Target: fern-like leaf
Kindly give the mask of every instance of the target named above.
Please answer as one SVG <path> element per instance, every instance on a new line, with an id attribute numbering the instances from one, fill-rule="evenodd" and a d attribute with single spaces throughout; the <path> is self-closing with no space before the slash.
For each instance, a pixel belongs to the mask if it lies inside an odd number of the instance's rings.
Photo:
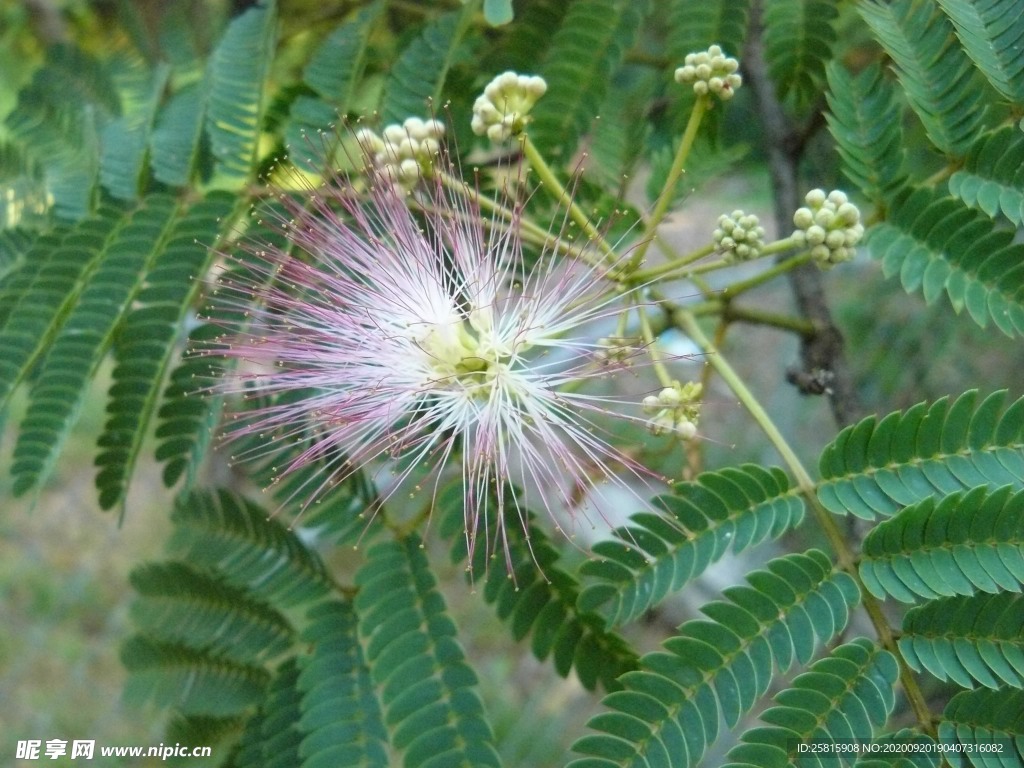
<path id="1" fill-rule="evenodd" d="M 832 59 L 832 49 L 838 39 L 833 25 L 838 16 L 836 5 L 830 0 L 767 0 L 764 10 L 764 33 L 765 57 L 780 100 L 791 96 L 798 105 L 809 105 L 823 90 L 825 65 Z"/>
<path id="2" fill-rule="evenodd" d="M 357 619 L 350 605 L 336 601 L 326 601 L 315 606 L 308 615 L 310 623 L 303 634 L 303 640 L 311 645 L 311 655 L 303 659 L 298 684 L 303 693 L 300 727 L 307 735 L 301 745 L 302 768 L 385 768 L 389 765 L 386 747 L 387 735 L 381 711 L 357 635 Z"/>
<path id="3" fill-rule="evenodd" d="M 253 594 L 278 606 L 286 607 L 324 597 L 332 588 L 331 579 L 319 557 L 302 543 L 298 535 L 254 504 L 227 491 L 213 492 L 196 491 L 178 498 L 173 515 L 175 526 L 168 548 L 192 564 L 214 569 L 231 585 L 248 590 Z"/>
<path id="4" fill-rule="evenodd" d="M 958 36 L 967 53 L 992 85 L 1009 100 L 1020 105 L 1024 105 L 1024 57 L 1021 52 L 1024 45 L 1024 15 L 1017 0 L 974 0 L 967 2 L 956 0 L 936 0 L 943 11 L 954 24 Z"/>
<path id="5" fill-rule="evenodd" d="M 136 293 L 154 252 L 160 248 L 177 210 L 174 199 L 156 195 L 120 225 L 95 257 L 95 264 L 83 279 L 85 285 L 41 363 L 14 453 L 14 493 L 20 494 L 43 483 L 53 468 L 88 392 L 89 385 L 112 343 L 123 315 Z"/>
<path id="6" fill-rule="evenodd" d="M 418 766 L 479 768 L 501 765 L 476 689 L 477 679 L 456 639 L 456 629 L 448 614 L 418 539 L 411 536 L 403 540 L 382 542 L 368 549 L 366 564 L 357 572 L 356 583 L 359 588 L 355 604 L 372 679 L 380 693 L 392 746 L 403 753 L 403 764 L 409 768 Z"/>
<path id="7" fill-rule="evenodd" d="M 900 105 L 894 85 L 884 77 L 881 68 L 876 63 L 853 76 L 840 62 L 832 62 L 826 71 L 829 88 L 826 94 L 829 108 L 826 118 L 842 162 L 843 173 L 871 200 L 880 203 L 905 183 L 903 137 L 901 126 Z"/>
<path id="8" fill-rule="evenodd" d="M 216 47 L 210 60 L 208 105 L 205 116 L 212 151 L 221 174 L 235 181 L 247 180 L 255 167 L 257 146 L 262 124 L 264 88 L 273 52 L 276 16 L 274 0 L 262 0 L 232 21 Z"/>
<path id="9" fill-rule="evenodd" d="M 872 521 L 878 515 L 889 517 L 903 507 L 928 498 L 986 485 L 994 487 L 1010 484 L 1018 488 L 1024 486 L 1024 398 L 1003 409 L 1005 392 L 995 392 L 979 403 L 976 390 L 962 394 L 952 404 L 945 397 L 930 405 L 922 402 L 903 413 L 895 412 L 878 421 L 873 416 L 845 429 L 822 451 L 819 466 L 823 481 L 818 485 L 818 498 L 830 511 L 839 514 L 852 514 Z"/>
<path id="10" fill-rule="evenodd" d="M 101 450 L 95 461 L 99 470 L 96 479 L 100 504 L 104 508 L 111 508 L 123 499 L 142 443 L 158 401 L 163 378 L 175 351 L 174 343 L 192 298 L 199 285 L 197 278 L 205 273 L 205 266 L 210 258 L 208 246 L 216 242 L 220 231 L 228 225 L 224 220 L 237 204 L 234 195 L 214 192 L 196 204 L 180 218 L 156 257 L 145 282 L 123 324 L 115 344 L 116 361 L 107 409 L 108 419 L 98 442 Z"/>
<path id="11" fill-rule="evenodd" d="M 595 117 L 607 91 L 611 76 L 632 44 L 649 5 L 648 0 L 578 0 L 571 4 L 561 26 L 555 34 L 539 72 L 547 81 L 548 91 L 532 111 L 534 120 L 530 128 L 530 136 L 537 145 L 548 153 L 568 156 Z"/>
<path id="12" fill-rule="evenodd" d="M 1024 691 L 1017 689 L 979 689 L 959 693 L 950 700 L 939 723 L 938 732 L 940 742 L 949 745 L 949 754 L 961 753 L 969 759 L 972 765 L 984 768 L 991 766 L 1014 766 L 1024 764 Z"/>
<path id="13" fill-rule="evenodd" d="M 532 514 L 526 514 L 527 531 L 512 525 L 506 533 L 511 561 L 518 564 L 511 579 L 504 569 L 493 567 L 486 546 L 476 546 L 467 576 L 470 580 L 483 581 L 483 599 L 495 606 L 498 617 L 509 624 L 513 637 L 519 641 L 532 634 L 531 649 L 540 661 L 550 657 L 557 673 L 564 677 L 574 669 L 582 685 L 591 691 L 600 683 L 607 691 L 618 688 L 617 678 L 623 673 L 636 668 L 637 657 L 623 638 L 605 628 L 603 618 L 595 613 L 578 610 L 580 583 L 561 566 L 559 552 L 542 528 L 536 525 Z M 468 559 L 464 515 L 464 496 L 461 488 L 455 487 L 438 499 L 434 509 L 442 515 L 441 533 L 455 541 L 452 553 L 453 562 L 460 563 Z"/>
<path id="14" fill-rule="evenodd" d="M 317 48 L 303 72 L 303 80 L 317 95 L 300 94 L 291 105 L 288 124 L 285 131 L 285 139 L 292 161 L 316 171 L 324 160 L 315 156 L 319 148 L 309 142 L 321 131 L 329 131 L 339 118 L 352 110 L 356 100 L 357 91 L 368 57 L 369 39 L 384 10 L 384 2 L 379 0 L 362 8 L 344 23 L 336 28 Z M 306 158 L 306 154 L 310 149 L 314 149 L 314 158 Z"/>
<path id="15" fill-rule="evenodd" d="M 738 55 L 743 46 L 746 33 L 750 0 L 712 0 L 696 3 L 691 0 L 671 0 L 665 12 L 665 17 L 668 34 L 666 45 L 673 69 L 682 65 L 686 54 L 704 51 L 712 44 L 718 44 L 730 55 Z"/>
<path id="16" fill-rule="evenodd" d="M 295 633 L 287 619 L 279 612 L 265 603 L 254 599 L 243 590 L 229 585 L 207 572 L 200 571 L 183 562 L 167 562 L 144 565 L 134 569 L 130 581 L 140 597 L 133 603 L 131 613 L 135 625 L 145 634 L 239 662 L 258 662 L 289 650 L 295 640 Z"/>
<path id="17" fill-rule="evenodd" d="M 136 706 L 151 701 L 163 707 L 173 707 L 183 714 L 220 717 L 242 713 L 262 700 L 270 675 L 262 666 L 233 662 L 177 644 L 160 642 L 143 636 L 135 636 L 124 644 L 121 651 L 121 660 L 129 674 L 125 689 L 125 699 Z"/>
<path id="18" fill-rule="evenodd" d="M 35 73 L 31 83 L 20 91 L 16 107 L 5 118 L 6 126 L 23 147 L 43 168 L 47 190 L 57 217 L 68 220 L 80 220 L 94 208 L 99 166 L 99 131 L 104 121 L 113 118 L 119 111 L 117 92 L 107 73 L 96 59 L 69 45 L 55 45 L 48 50 L 46 64 Z"/>
<path id="19" fill-rule="evenodd" d="M 804 505 L 800 496 L 791 490 L 785 472 L 749 466 L 702 474 L 696 481 L 676 485 L 673 494 L 659 497 L 655 502 L 664 514 L 643 513 L 632 516 L 630 524 L 613 532 L 618 540 L 601 541 L 592 548 L 598 558 L 583 564 L 581 573 L 601 580 L 584 590 L 579 601 L 581 610 L 598 612 L 610 627 L 623 625 L 635 619 L 698 576 L 732 549 L 736 554 L 749 547 L 780 536 L 803 519 Z"/>
<path id="20" fill-rule="evenodd" d="M 930 498 L 909 506 L 892 518 L 877 525 L 864 541 L 860 572 L 865 587 L 879 599 L 889 595 L 903 602 L 913 602 L 917 596 L 928 598 L 953 595 L 971 595 L 979 591 L 994 594 L 1004 590 L 1019 592 L 1024 581 L 1024 492 L 1012 493 L 1011 487 L 1005 486 L 991 493 L 984 487 L 951 494 L 940 501 Z"/>
<path id="21" fill-rule="evenodd" d="M 590 727 L 603 733 L 578 740 L 572 749 L 589 757 L 570 763 L 571 768 L 610 768 L 614 766 L 667 765 L 679 768 L 698 764 L 706 750 L 717 738 L 720 717 L 732 728 L 770 688 L 773 664 L 783 673 L 796 662 L 808 664 L 815 650 L 843 630 L 860 595 L 854 580 L 846 574 L 833 572 L 829 557 L 813 549 L 805 555 L 794 554 L 771 561 L 766 569 L 748 574 L 749 585 L 725 590 L 726 601 L 712 602 L 701 609 L 711 619 L 691 621 L 681 626 L 677 635 L 664 643 L 665 650 L 643 656 L 638 670 L 621 676 L 623 690 L 608 695 L 603 702 L 611 711 L 592 718 Z"/>
<path id="22" fill-rule="evenodd" d="M 157 116 L 150 138 L 150 164 L 155 180 L 173 186 L 185 186 L 190 179 L 202 138 L 206 106 L 206 94 L 204 82 L 187 84 L 172 95 Z"/>
<path id="23" fill-rule="evenodd" d="M 969 205 L 982 209 L 990 217 L 996 217 L 1000 212 L 1018 226 L 1024 225 L 1024 133 L 1012 127 L 1007 127 L 989 134 L 973 144 L 964 159 L 963 167 L 949 178 L 949 190 Z"/>
<path id="24" fill-rule="evenodd" d="M 132 73 L 133 82 L 125 98 L 126 108 L 119 117 L 105 125 L 100 134 L 101 153 L 100 160 L 100 182 L 113 197 L 119 200 L 132 201 L 137 199 L 142 188 L 147 150 L 158 107 L 168 80 L 170 69 L 166 64 L 158 65 L 151 73 L 140 59 L 121 56 L 128 59 L 123 66 L 142 73 Z"/>
<path id="25" fill-rule="evenodd" d="M 957 43 L 952 25 L 940 11 L 933 0 L 897 0 L 891 3 L 873 1 L 858 4 L 857 8 L 893 61 L 911 106 L 923 124 L 930 139 L 943 152 L 956 155 L 965 153 L 985 123 L 987 94 L 970 61 Z"/>
<path id="26" fill-rule="evenodd" d="M 475 4 L 467 3 L 462 9 L 447 12 L 430 21 L 402 53 L 395 63 L 385 84 L 381 113 L 385 123 L 399 123 L 410 117 L 428 116 L 439 107 L 446 78 L 465 35 L 470 27 Z"/>
<path id="27" fill-rule="evenodd" d="M 1019 688 L 1024 687 L 1024 598 L 1018 594 L 1003 592 L 993 595 L 987 594 L 939 599 L 908 611 L 903 622 L 903 632 L 899 640 L 900 651 L 909 665 L 918 671 L 926 670 L 940 679 L 951 679 L 963 687 L 973 687 L 973 680 L 993 689 L 1005 684 Z"/>
<path id="28" fill-rule="evenodd" d="M 0 331 L 0 348 L 5 352 L 0 357 L 0 410 L 4 409 L 11 394 L 50 345 L 79 296 L 86 275 L 102 253 L 107 242 L 122 222 L 121 210 L 106 207 L 96 216 L 79 223 L 58 241 L 55 237 L 44 237 L 27 255 L 31 262 L 13 276 L 10 284 L 3 292 L 12 300 L 0 310 L 0 317 L 6 316 Z"/>
<path id="29" fill-rule="evenodd" d="M 835 648 L 829 656 L 815 663 L 809 671 L 795 678 L 791 687 L 779 693 L 775 698 L 777 705 L 766 710 L 761 717 L 769 726 L 751 729 L 740 738 L 743 743 L 729 750 L 727 768 L 800 764 L 800 746 L 811 742 L 869 740 L 885 723 L 895 704 L 894 685 L 898 677 L 898 666 L 894 657 L 864 638 Z"/>
<path id="30" fill-rule="evenodd" d="M 956 312 L 966 309 L 971 318 L 982 327 L 986 327 L 990 319 L 1006 334 L 1012 336 L 1024 333 L 1024 267 L 1024 245 L 1013 243 L 1013 231 L 997 227 L 989 218 L 969 208 L 960 200 L 928 188 L 901 194 L 893 204 L 889 220 L 871 229 L 867 241 L 871 255 L 881 261 L 886 276 L 898 274 L 907 292 L 921 290 L 927 302 L 934 301 L 944 290 Z"/>

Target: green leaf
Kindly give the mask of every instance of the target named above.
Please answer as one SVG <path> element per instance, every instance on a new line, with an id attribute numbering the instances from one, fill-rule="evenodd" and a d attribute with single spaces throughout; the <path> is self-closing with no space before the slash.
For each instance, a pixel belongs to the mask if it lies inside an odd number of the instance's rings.
<path id="1" fill-rule="evenodd" d="M 131 606 L 132 619 L 137 628 L 150 637 L 208 653 L 239 663 L 259 662 L 291 649 L 296 634 L 287 619 L 278 611 L 239 588 L 230 586 L 209 572 L 203 572 L 183 562 L 166 562 L 141 566 L 133 570 L 130 581 L 140 597 Z"/>
<path id="2" fill-rule="evenodd" d="M 950 746 L 949 750 L 952 755 L 954 749 L 968 756 L 974 766 L 1017 765 L 1024 763 L 1024 691 L 1017 689 L 977 689 L 959 693 L 950 700 L 945 709 L 938 727 L 939 741 Z M 958 749 L 951 745 L 961 745 Z"/>
<path id="3" fill-rule="evenodd" d="M 126 97 L 126 109 L 118 118 L 106 124 L 100 133 L 101 154 L 100 159 L 100 182 L 115 199 L 129 201 L 137 200 L 143 188 L 146 154 L 158 107 L 168 80 L 170 69 L 165 63 L 148 72 L 141 60 L 131 59 L 124 66 L 133 71 L 131 76 L 134 81 L 130 83 Z"/>
<path id="4" fill-rule="evenodd" d="M 838 39 L 834 26 L 838 13 L 835 3 L 830 0 L 768 0 L 764 7 L 764 33 L 765 55 L 771 76 L 775 84 L 778 98 L 784 100 L 791 96 L 798 106 L 807 106 L 823 91 L 825 67 L 832 57 L 832 50 Z"/>
<path id="5" fill-rule="evenodd" d="M 827 68 L 828 89 L 826 96 L 829 107 L 826 120 L 842 161 L 842 172 L 870 199 L 877 202 L 887 199 L 906 182 L 904 140 L 901 127 L 900 104 L 894 84 L 884 77 L 880 66 L 873 64 L 854 76 L 840 62 L 833 62 Z"/>
<path id="6" fill-rule="evenodd" d="M 1007 685 L 1018 688 L 1024 687 L 1024 596 L 1007 592 L 995 594 L 980 594 L 967 597 L 951 597 L 934 600 L 911 610 L 905 615 L 899 647 L 908 664 L 917 671 L 928 671 L 943 680 L 951 679 L 963 687 L 973 687 L 973 680 L 991 688 Z M 1024 566 L 1024 558 L 1017 557 L 1018 567 Z M 953 591 L 952 586 L 943 580 L 943 584 Z M 1002 552 L 1008 554 L 1009 549 L 1002 546 Z"/>
<path id="7" fill-rule="evenodd" d="M 946 397 L 930 405 L 923 402 L 902 413 L 896 412 L 877 422 L 874 416 L 844 430 L 822 451 L 819 467 L 823 479 L 818 488 L 818 497 L 827 509 L 838 514 L 852 514 L 872 521 L 878 515 L 889 517 L 901 508 L 924 499 L 986 485 L 994 487 L 1009 484 L 1017 488 L 1024 486 L 1024 446 L 1021 435 L 1024 425 L 1024 398 L 1004 409 L 1005 392 L 997 392 L 977 403 L 977 392 L 972 390 L 959 397 L 951 406 Z"/>
<path id="8" fill-rule="evenodd" d="M 319 557 L 304 544 L 296 531 L 284 525 L 261 508 L 241 497 L 224 490 L 216 493 L 197 491 L 179 496 L 172 517 L 176 527 L 167 548 L 192 564 L 214 569 L 231 585 L 243 589 L 278 606 L 288 607 L 322 597 L 332 589 L 334 583 Z"/>
<path id="9" fill-rule="evenodd" d="M 121 659 L 129 674 L 125 689 L 125 699 L 133 705 L 139 706 L 151 701 L 160 706 L 174 708 L 183 714 L 221 717 L 242 713 L 262 700 L 270 675 L 262 667 L 228 661 L 204 652 L 171 643 L 164 643 L 136 635 L 122 646 Z"/>
<path id="10" fill-rule="evenodd" d="M 174 343 L 193 297 L 199 286 L 198 276 L 205 274 L 210 255 L 209 246 L 217 241 L 220 232 L 229 226 L 228 218 L 238 202 L 232 194 L 214 192 L 191 207 L 178 221 L 161 248 L 131 309 L 125 318 L 115 344 L 115 365 L 107 410 L 108 419 L 98 442 L 100 452 L 96 459 L 100 506 L 110 508 L 122 501 L 151 418 L 156 409 L 163 378 L 176 351 Z"/>
<path id="11" fill-rule="evenodd" d="M 970 61 L 957 43 L 952 26 L 932 0 L 897 0 L 891 3 L 865 2 L 857 4 L 858 10 L 893 61 L 911 107 L 922 122 L 931 141 L 943 152 L 949 154 L 963 154 L 980 132 L 985 122 L 987 94 Z"/>
<path id="12" fill-rule="evenodd" d="M 208 106 L 205 114 L 207 131 L 218 171 L 226 178 L 238 182 L 248 180 L 255 166 L 264 106 L 264 89 L 273 53 L 275 33 L 275 0 L 261 0 L 260 4 L 249 7 L 245 12 L 233 19 L 211 56 L 208 75 Z"/>
<path id="13" fill-rule="evenodd" d="M 1004 590 L 1019 592 L 1024 581 L 1024 492 L 1013 493 L 1009 485 L 987 494 L 987 486 L 980 486 L 966 492 L 952 493 L 938 501 L 931 497 L 908 506 L 892 518 L 877 525 L 864 541 L 860 570 L 865 586 L 879 598 L 890 595 L 904 602 L 911 602 L 918 596 L 930 599 L 942 596 L 971 595 L 979 591 L 994 594 Z"/>
<path id="14" fill-rule="evenodd" d="M 1000 212 L 1017 226 L 1024 225 L 1024 132 L 1012 127 L 1004 127 L 985 136 L 973 144 L 964 159 L 963 167 L 952 174 L 948 183 L 950 192 L 959 197 L 970 206 L 982 209 L 990 217 L 995 218 Z"/>
<path id="15" fill-rule="evenodd" d="M 694 482 L 677 484 L 672 495 L 660 496 L 655 502 L 664 513 L 656 516 L 643 514 L 634 516 L 630 525 L 614 530 L 615 540 L 603 542 L 593 550 L 601 557 L 583 565 L 580 573 L 600 579 L 599 583 L 586 588 L 578 601 L 582 609 L 599 613 L 611 628 L 634 620 L 697 577 L 731 550 L 736 553 L 782 534 L 799 523 L 804 513 L 804 504 L 798 493 L 791 489 L 785 473 L 748 465 L 744 467 L 703 474 Z M 610 561 L 618 565 L 608 568 Z"/>
<path id="16" fill-rule="evenodd" d="M 432 117 L 442 102 L 442 94 L 447 76 L 456 59 L 464 37 L 469 29 L 475 4 L 467 2 L 462 9 L 441 14 L 427 24 L 422 31 L 401 54 L 393 66 L 384 87 L 384 98 L 380 109 L 384 124 L 399 123 L 410 117 Z"/>
<path id="17" fill-rule="evenodd" d="M 26 267 L 13 275 L 2 296 L 11 300 L 0 306 L 0 347 L 5 351 L 0 357 L 0 410 L 4 409 L 13 390 L 28 374 L 53 341 L 76 302 L 85 282 L 83 278 L 100 258 L 109 239 L 122 223 L 122 210 L 105 207 L 98 215 L 84 220 L 68 231 L 58 240 L 57 236 L 43 237 L 26 253 Z"/>
<path id="18" fill-rule="evenodd" d="M 637 656 L 622 637 L 605 629 L 603 619 L 597 614 L 579 609 L 580 585 L 574 576 L 567 572 L 561 564 L 559 551 L 543 528 L 537 524 L 531 512 L 525 516 L 528 528 L 526 535 L 520 526 L 509 526 L 506 531 L 510 560 L 517 565 L 510 578 L 504 569 L 494 567 L 486 547 L 475 547 L 466 576 L 471 582 L 483 582 L 483 600 L 495 606 L 499 618 L 509 624 L 514 639 L 522 640 L 532 633 L 531 649 L 539 660 L 552 659 L 557 673 L 566 676 L 574 668 L 581 684 L 590 691 L 600 683 L 608 690 L 618 688 L 617 678 L 624 672 L 636 668 Z M 438 497 L 434 514 L 440 514 L 442 534 L 453 540 L 452 561 L 458 563 L 469 559 L 465 534 L 463 488 L 454 486 Z"/>
<path id="19" fill-rule="evenodd" d="M 578 0 L 571 4 L 561 25 L 555 33 L 538 72 L 546 80 L 548 88 L 544 96 L 532 110 L 533 121 L 529 129 L 530 136 L 536 145 L 549 156 L 568 157 L 597 114 L 608 88 L 612 73 L 618 68 L 625 54 L 632 46 L 649 5 L 649 1 L 613 0 Z"/>
<path id="20" fill-rule="evenodd" d="M 123 316 L 136 294 L 155 252 L 159 251 L 178 211 L 175 201 L 169 197 L 155 196 L 119 224 L 96 255 L 86 274 L 80 278 L 81 290 L 40 364 L 14 454 L 14 493 L 19 494 L 41 485 L 53 469 L 89 390 L 89 386 L 113 341 Z"/>
<path id="21" fill-rule="evenodd" d="M 602 702 L 610 711 L 593 718 L 588 725 L 598 732 L 574 743 L 573 751 L 598 759 L 574 761 L 571 766 L 697 765 L 718 734 L 719 718 L 732 728 L 766 694 L 772 681 L 773 663 L 783 673 L 795 662 L 808 663 L 815 649 L 826 643 L 846 626 L 851 610 L 859 601 L 859 591 L 849 575 L 833 572 L 829 557 L 813 549 L 805 555 L 794 554 L 771 561 L 765 570 L 748 575 L 749 586 L 725 589 L 726 601 L 710 603 L 701 609 L 711 619 L 685 622 L 674 636 L 664 643 L 665 650 L 642 656 L 638 670 L 621 675 L 622 690 L 608 695 Z"/>
<path id="22" fill-rule="evenodd" d="M 158 115 L 150 137 L 150 163 L 154 177 L 157 181 L 173 186 L 185 186 L 190 180 L 202 137 L 206 105 L 206 93 L 204 83 L 198 82 L 184 86 L 173 94 Z"/>
<path id="23" fill-rule="evenodd" d="M 815 663 L 809 671 L 795 678 L 791 687 L 776 695 L 777 706 L 767 709 L 760 717 L 770 726 L 751 729 L 740 738 L 743 743 L 729 751 L 726 766 L 730 768 L 746 765 L 800 764 L 802 755 L 800 745 L 833 741 L 871 741 L 885 723 L 895 704 L 894 687 L 899 671 L 895 657 L 864 639 L 858 639 L 837 648 L 828 656 Z"/>
<path id="24" fill-rule="evenodd" d="M 400 541 L 387 541 L 368 548 L 365 565 L 356 574 L 358 590 L 355 605 L 372 680 L 379 691 L 392 746 L 404 754 L 404 766 L 496 766 L 500 763 L 476 688 L 477 681 L 456 638 L 456 628 L 448 615 L 418 538 L 409 537 Z"/>
<path id="25" fill-rule="evenodd" d="M 307 735 L 300 748 L 303 768 L 388 768 L 387 735 L 381 711 L 358 637 L 356 616 L 348 602 L 326 601 L 314 606 L 308 614 L 309 625 L 302 635 L 313 651 L 302 659 L 299 687 L 303 694 L 300 727 Z"/>
<path id="26" fill-rule="evenodd" d="M 1009 100 L 1018 104 L 1024 104 L 1024 58 L 1021 54 L 1021 46 L 1024 39 L 1024 17 L 1016 0 L 973 0 L 969 2 L 950 0 L 936 0 L 955 27 L 957 35 L 967 53 L 992 85 Z"/>

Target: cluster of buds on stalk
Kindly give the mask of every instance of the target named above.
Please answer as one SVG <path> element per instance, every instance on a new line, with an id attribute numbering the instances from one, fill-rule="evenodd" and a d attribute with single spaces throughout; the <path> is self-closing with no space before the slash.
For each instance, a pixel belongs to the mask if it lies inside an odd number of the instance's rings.
<path id="1" fill-rule="evenodd" d="M 445 132 L 445 125 L 437 119 L 425 120 L 412 117 L 399 124 L 392 124 L 385 127 L 380 135 L 368 128 L 362 128 L 356 134 L 356 139 L 375 167 L 379 169 L 386 178 L 405 188 L 413 186 L 419 179 L 422 173 L 430 169 L 439 151 Z"/>
<path id="2" fill-rule="evenodd" d="M 594 356 L 597 361 L 606 365 L 629 365 L 631 359 L 637 355 L 639 344 L 639 339 L 632 337 L 617 337 L 602 337 L 597 340 Z"/>
<path id="3" fill-rule="evenodd" d="M 741 210 L 735 210 L 730 214 L 724 214 L 719 217 L 717 227 L 713 233 L 714 243 L 728 261 L 744 261 L 757 258 L 764 245 L 764 231 L 756 215 L 748 214 Z"/>
<path id="4" fill-rule="evenodd" d="M 521 75 L 511 71 L 506 71 L 492 80 L 486 87 L 483 94 L 476 99 L 473 107 L 472 130 L 478 135 L 485 135 L 494 142 L 500 142 L 522 133 L 529 119 L 528 114 L 537 101 L 546 91 L 547 85 L 544 79 L 538 76 Z"/>
<path id="5" fill-rule="evenodd" d="M 822 266 L 833 265 L 852 259 L 855 251 L 854 247 L 864 235 L 864 228 L 860 221 L 860 210 L 849 201 L 847 195 L 837 189 L 826 194 L 822 189 L 813 189 L 804 198 L 808 206 L 799 208 L 792 219 L 797 228 L 792 237 L 798 244 L 809 246 L 812 257 Z"/>
<path id="6" fill-rule="evenodd" d="M 689 382 L 682 386 L 677 380 L 671 386 L 663 388 L 657 395 L 649 395 L 643 399 L 644 413 L 653 414 L 648 426 L 653 435 L 674 434 L 684 440 L 692 439 L 696 435 L 699 416 L 699 399 L 702 393 L 702 385 L 697 382 Z"/>
<path id="7" fill-rule="evenodd" d="M 712 93 L 724 101 L 732 98 L 742 83 L 742 78 L 737 72 L 739 64 L 737 59 L 726 56 L 719 45 L 711 45 L 707 51 L 688 54 L 684 60 L 684 66 L 675 69 L 675 80 L 681 84 L 692 84 L 694 92 L 700 97 Z"/>

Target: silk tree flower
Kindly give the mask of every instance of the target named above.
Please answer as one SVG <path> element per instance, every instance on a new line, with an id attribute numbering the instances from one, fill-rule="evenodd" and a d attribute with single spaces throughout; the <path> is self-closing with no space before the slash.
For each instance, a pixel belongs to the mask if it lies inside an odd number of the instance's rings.
<path id="1" fill-rule="evenodd" d="M 596 423 L 618 403 L 580 387 L 587 379 L 606 376 L 618 366 L 599 359 L 600 340 L 588 338 L 587 326 L 621 311 L 621 293 L 604 277 L 611 266 L 548 250 L 524 275 L 518 221 L 486 227 L 476 203 L 442 185 L 438 177 L 422 180 L 411 198 L 387 178 L 371 173 L 368 193 L 358 195 L 349 180 L 337 176 L 302 199 L 283 197 L 288 221 L 281 226 L 292 246 L 309 258 L 298 258 L 269 245 L 250 243 L 245 261 L 254 279 L 222 278 L 218 292 L 227 302 L 248 308 L 245 325 L 226 329 L 226 354 L 239 363 L 220 391 L 261 396 L 271 404 L 240 413 L 232 435 L 299 434 L 313 426 L 319 435 L 313 445 L 277 471 L 284 475 L 339 452 L 349 458 L 343 467 L 301 489 L 303 506 L 359 469 L 367 469 L 383 486 L 392 471 L 399 481 L 420 470 L 432 475 L 435 494 L 445 468 L 456 467 L 464 485 L 466 533 L 471 550 L 482 539 L 491 553 L 500 546 L 509 558 L 505 529 L 510 520 L 524 523 L 530 504 L 555 514 L 572 509 L 600 481 L 624 482 L 614 470 L 644 477 L 644 471 L 618 452 Z M 518 492 L 505 494 L 506 483 Z"/>

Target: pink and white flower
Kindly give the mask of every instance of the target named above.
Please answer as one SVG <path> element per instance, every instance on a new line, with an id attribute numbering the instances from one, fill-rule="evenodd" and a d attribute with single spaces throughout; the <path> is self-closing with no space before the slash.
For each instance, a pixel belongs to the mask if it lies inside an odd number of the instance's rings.
<path id="1" fill-rule="evenodd" d="M 319 436 L 314 445 L 279 470 L 283 475 L 339 451 L 349 458 L 344 468 L 302 490 L 305 504 L 359 468 L 407 474 L 418 466 L 440 476 L 441 468 L 460 465 L 465 494 L 466 530 L 471 549 L 481 535 L 489 548 L 505 545 L 506 518 L 514 514 L 523 521 L 533 493 L 550 512 L 571 509 L 595 482 L 616 478 L 615 469 L 640 472 L 604 438 L 593 417 L 608 411 L 609 401 L 578 386 L 582 380 L 610 373 L 597 359 L 598 341 L 590 337 L 593 321 L 621 312 L 621 296 L 604 276 L 612 264 L 600 265 L 550 250 L 524 275 L 518 216 L 486 227 L 472 196 L 452 192 L 436 178 L 423 180 L 414 199 L 380 177 L 371 179 L 368 193 L 360 196 L 345 178 L 335 178 L 303 199 L 283 198 L 291 220 L 282 226 L 289 241 L 310 258 L 298 258 L 265 245 L 249 244 L 247 261 L 258 280 L 224 280 L 220 295 L 249 308 L 245 327 L 229 329 L 226 355 L 243 361 L 221 386 L 223 391 L 267 396 L 271 405 L 241 413 L 235 434 L 298 434 L 314 425 Z M 520 490 L 506 503 L 505 482 Z M 299 391 L 312 393 L 304 399 L 281 397 Z"/>

